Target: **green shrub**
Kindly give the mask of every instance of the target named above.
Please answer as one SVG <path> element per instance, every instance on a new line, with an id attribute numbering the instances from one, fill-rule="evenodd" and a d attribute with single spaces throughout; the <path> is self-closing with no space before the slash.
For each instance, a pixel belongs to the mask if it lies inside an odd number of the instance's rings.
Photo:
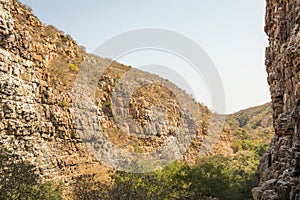
<path id="1" fill-rule="evenodd" d="M 134 151 L 136 153 L 144 153 L 144 149 L 140 146 L 136 144 L 133 145 Z"/>
<path id="2" fill-rule="evenodd" d="M 80 71 L 79 70 L 79 67 L 76 65 L 72 63 L 69 64 L 70 69 L 76 72 Z"/>
<path id="3" fill-rule="evenodd" d="M 116 77 L 117 79 L 121 79 L 122 77 L 122 76 L 119 72 Z"/>
<path id="4" fill-rule="evenodd" d="M 80 176 L 75 179 L 76 180 L 75 184 L 73 188 L 73 199 L 76 200 L 96 200 L 100 199 L 102 200 L 109 199 L 108 195 L 109 187 L 109 186 L 100 182 L 95 180 L 95 174 L 86 174 Z"/>
<path id="5" fill-rule="evenodd" d="M 63 199 L 62 195 L 62 191 L 63 189 L 62 185 L 56 185 L 51 182 L 44 182 L 46 183 L 41 183 L 33 186 L 31 189 L 32 190 L 31 194 L 26 197 L 28 199 L 30 199 L 30 196 L 34 197 L 31 199 L 35 199 L 52 200 L 61 200 Z"/>
<path id="6" fill-rule="evenodd" d="M 240 140 L 234 140 L 232 143 L 231 147 L 232 147 L 234 153 L 238 152 L 239 151 L 243 150 L 243 148 Z"/>
<path id="7" fill-rule="evenodd" d="M 36 174 L 35 166 L 32 165 L 20 158 L 20 156 L 10 153 L 4 149 L 0 149 L 0 199 L 19 200 L 33 200 L 37 199 L 50 200 L 62 200 L 62 189 L 61 185 L 56 185 L 50 182 L 41 183 L 40 177 Z"/>
<path id="8" fill-rule="evenodd" d="M 68 102 L 64 101 L 60 102 L 57 104 L 61 107 L 67 107 L 68 106 Z"/>
<path id="9" fill-rule="evenodd" d="M 109 108 L 111 108 L 112 104 L 112 102 L 111 101 L 108 101 L 104 102 L 104 107 Z"/>
<path id="10" fill-rule="evenodd" d="M 256 185 L 255 171 L 257 163 L 253 161 L 253 155 L 248 153 L 241 153 L 237 159 L 233 160 L 220 155 L 200 158 L 196 165 L 191 166 L 182 162 L 174 162 L 162 170 L 149 173 L 141 173 L 117 172 L 111 176 L 112 182 L 110 186 L 91 180 L 78 185 L 75 193 L 80 195 L 74 199 L 108 199 L 112 200 L 127 199 L 163 200 L 174 200 L 178 199 L 187 200 L 218 200 L 248 200 L 252 199 L 251 189 Z"/>

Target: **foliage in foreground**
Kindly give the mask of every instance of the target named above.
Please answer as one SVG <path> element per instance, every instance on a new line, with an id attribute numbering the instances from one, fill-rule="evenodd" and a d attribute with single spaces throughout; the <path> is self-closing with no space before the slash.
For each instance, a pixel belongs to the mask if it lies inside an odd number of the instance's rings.
<path id="1" fill-rule="evenodd" d="M 141 199 L 150 200 L 214 200 L 229 200 L 233 199 L 238 200 L 244 200 L 251 199 L 251 190 L 256 184 L 255 171 L 257 163 L 256 156 L 250 151 L 241 152 L 233 159 L 227 158 L 221 155 L 205 157 L 199 159 L 197 165 L 190 165 L 180 162 L 174 162 L 162 170 L 150 173 L 140 174 L 120 172 L 111 175 L 111 182 L 105 183 L 96 180 L 94 175 L 84 175 L 77 178 L 73 190 L 73 199 L 94 200 L 98 199 L 109 200 L 137 200 Z M 17 156 L 0 152 L 0 199 L 13 199 L 29 200 L 33 199 L 54 200 L 58 200 L 62 199 L 62 187 L 49 182 L 41 183 L 39 177 L 35 172 L 34 167 L 21 159 Z"/>
<path id="2" fill-rule="evenodd" d="M 135 199 L 158 200 L 202 200 L 214 199 L 227 200 L 243 200 L 252 199 L 251 190 L 256 184 L 255 172 L 256 164 L 250 160 L 252 155 L 246 153 L 233 160 L 220 155 L 201 158 L 196 165 L 191 166 L 180 162 L 174 162 L 163 170 L 151 173 L 143 174 L 139 174 L 120 172 L 112 175 L 112 183 L 105 184 L 95 181 L 92 176 L 87 176 L 77 179 L 77 183 L 74 189 L 74 199 L 92 199 L 131 200 Z"/>
<path id="3" fill-rule="evenodd" d="M 0 149 L 0 200 L 62 200 L 62 188 L 59 184 L 58 186 L 50 182 L 41 183 L 39 177 L 35 172 L 35 167 L 22 160 L 19 156 L 9 153 L 5 149 Z"/>

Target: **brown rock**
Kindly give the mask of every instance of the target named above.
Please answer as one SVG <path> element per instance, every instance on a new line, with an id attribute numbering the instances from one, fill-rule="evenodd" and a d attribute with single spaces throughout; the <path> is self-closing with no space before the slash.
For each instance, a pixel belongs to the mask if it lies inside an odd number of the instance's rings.
<path id="1" fill-rule="evenodd" d="M 260 180 L 259 187 L 252 190 L 254 199 L 279 199 L 284 200 L 299 199 L 299 191 L 295 188 L 299 188 L 299 181 L 293 180 L 298 179 L 300 171 L 299 158 L 300 149 L 299 146 L 300 135 L 299 130 L 300 124 L 299 115 L 300 99 L 298 86 L 300 82 L 299 76 L 300 72 L 300 40 L 299 23 L 300 9 L 299 0 L 282 1 L 274 0 L 266 0 L 267 4 L 266 9 L 266 20 L 265 31 L 269 38 L 269 47 L 266 48 L 266 64 L 272 100 L 273 118 L 276 135 L 272 141 L 270 150 L 262 157 L 259 169 Z"/>

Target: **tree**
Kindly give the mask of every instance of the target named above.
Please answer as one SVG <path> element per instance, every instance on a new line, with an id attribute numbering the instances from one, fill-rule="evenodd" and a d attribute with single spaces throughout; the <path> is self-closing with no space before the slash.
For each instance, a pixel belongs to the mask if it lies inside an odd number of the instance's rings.
<path id="1" fill-rule="evenodd" d="M 40 182 L 40 178 L 35 172 L 35 166 L 32 165 L 25 161 L 19 156 L 15 154 L 9 152 L 5 149 L 1 148 L 0 151 L 0 199 L 4 199 L 15 200 L 15 199 L 22 200 L 31 200 L 35 199 L 52 200 L 58 200 L 62 199 L 61 191 L 62 191 L 61 186 L 57 186 L 50 182 L 44 183 Z"/>

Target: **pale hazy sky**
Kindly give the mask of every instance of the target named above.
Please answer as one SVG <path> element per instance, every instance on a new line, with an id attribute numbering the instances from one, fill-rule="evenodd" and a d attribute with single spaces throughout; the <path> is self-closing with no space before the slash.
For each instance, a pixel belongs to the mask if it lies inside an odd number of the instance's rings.
<path id="1" fill-rule="evenodd" d="M 222 79 L 226 97 L 226 112 L 230 113 L 245 108 L 265 103 L 271 101 L 264 62 L 264 52 L 267 45 L 267 38 L 263 30 L 265 2 L 261 0 L 229 0 L 225 1 L 215 0 L 121 0 L 112 0 L 108 1 L 102 0 L 62 0 L 41 1 L 33 0 L 20 0 L 32 8 L 34 13 L 46 24 L 52 24 L 70 35 L 81 45 L 85 46 L 89 52 L 93 52 L 100 44 L 114 36 L 127 31 L 143 28 L 156 28 L 172 30 L 184 35 L 198 43 L 207 53 L 214 63 Z M 155 55 L 158 53 L 145 52 L 123 58 L 119 61 L 138 67 L 142 65 L 151 63 L 178 66 L 183 63 L 168 55 Z M 195 94 L 197 99 L 210 107 L 211 101 L 204 90 L 203 94 Z M 199 83 L 193 83 L 191 87 L 204 85 L 200 79 Z M 164 63 L 156 63 L 162 61 L 164 58 Z M 143 63 L 146 59 L 148 63 Z"/>

